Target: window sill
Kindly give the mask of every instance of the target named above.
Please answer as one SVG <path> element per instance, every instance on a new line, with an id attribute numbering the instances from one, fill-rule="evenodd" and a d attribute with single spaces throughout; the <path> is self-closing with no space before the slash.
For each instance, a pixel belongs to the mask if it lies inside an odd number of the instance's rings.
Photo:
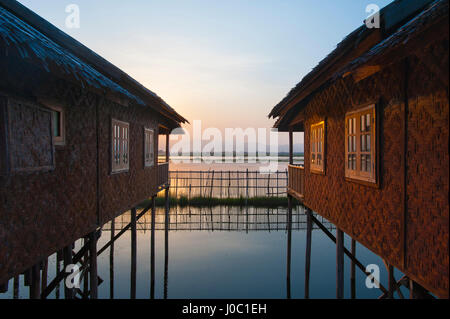
<path id="1" fill-rule="evenodd" d="M 326 175 L 324 170 L 312 169 L 310 169 L 310 173 L 312 174 L 325 176 Z"/>
<path id="2" fill-rule="evenodd" d="M 374 182 L 373 181 L 369 181 L 366 179 L 354 177 L 347 177 L 346 175 L 345 180 L 348 182 L 354 183 L 370 187 L 379 189 L 380 187 L 379 183 L 378 181 Z"/>
<path id="3" fill-rule="evenodd" d="M 121 170 L 111 171 L 111 174 L 109 175 L 115 175 L 124 173 L 128 173 L 129 171 L 129 169 L 123 169 Z"/>

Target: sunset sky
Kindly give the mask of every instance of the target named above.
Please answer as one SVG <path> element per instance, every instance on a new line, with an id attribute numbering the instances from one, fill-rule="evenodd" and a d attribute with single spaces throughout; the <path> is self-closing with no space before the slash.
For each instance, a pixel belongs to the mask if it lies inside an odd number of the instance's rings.
<path id="1" fill-rule="evenodd" d="M 20 0 L 20 2 L 122 69 L 161 97 L 190 121 L 201 119 L 203 127 L 216 127 L 222 130 L 227 127 L 270 127 L 274 122 L 266 117 L 272 107 L 350 32 L 362 24 L 367 15 L 365 9 L 368 4 L 375 3 L 381 8 L 392 1 L 321 0 L 281 0 L 229 0 L 225 1 L 203 0 L 127 0 L 74 0 L 70 1 L 42 0 Z M 65 25 L 66 13 L 64 8 L 72 2 L 80 7 L 80 29 L 68 29 Z M 279 143 L 286 143 L 285 135 Z"/>

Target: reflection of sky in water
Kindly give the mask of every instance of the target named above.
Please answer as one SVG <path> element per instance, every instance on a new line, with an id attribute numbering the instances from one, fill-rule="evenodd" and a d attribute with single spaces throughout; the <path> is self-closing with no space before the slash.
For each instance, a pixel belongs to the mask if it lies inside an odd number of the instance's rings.
<path id="1" fill-rule="evenodd" d="M 279 231 L 213 231 L 209 230 L 181 231 L 170 230 L 169 235 L 168 298 L 286 298 L 286 276 L 287 232 L 283 230 Z M 335 265 L 336 257 L 335 244 L 320 230 L 314 229 L 312 235 L 312 245 L 310 291 L 310 298 L 335 298 Z M 304 294 L 305 227 L 300 224 L 295 225 L 295 221 L 305 221 L 301 211 L 293 217 L 291 279 L 291 298 L 303 298 Z M 147 214 L 138 222 L 137 261 L 137 298 L 150 298 L 150 229 L 148 222 L 151 217 Z M 114 298 L 130 298 L 130 272 L 131 240 L 130 231 L 127 232 L 115 242 L 114 263 Z M 162 298 L 164 283 L 164 230 L 157 230 L 155 245 L 155 298 Z M 110 257 L 108 248 L 98 259 L 99 275 L 104 281 L 99 288 L 99 298 L 109 298 L 110 272 L 109 263 Z M 357 258 L 365 265 L 373 263 L 380 266 L 382 284 L 387 287 L 387 272 L 381 259 L 360 245 L 357 245 Z M 381 290 L 365 288 L 365 277 L 357 267 L 356 272 L 356 298 L 378 298 L 381 294 Z M 350 260 L 345 257 L 345 297 L 350 298 Z M 99 249 L 110 240 L 109 225 L 106 225 L 98 244 Z M 54 278 L 55 270 L 54 255 L 49 260 L 49 282 Z M 158 209 L 157 222 L 157 229 L 163 229 L 163 210 Z M 23 287 L 23 276 L 21 276 L 20 297 L 25 299 L 28 295 L 28 287 Z M 12 279 L 7 294 L 0 294 L 0 298 L 12 298 Z M 345 236 L 345 245 L 350 251 L 350 238 Z M 256 214 L 266 214 L 267 209 L 257 209 Z M 188 208 L 178 211 L 179 215 L 188 214 Z M 127 213 L 123 218 L 125 226 L 129 218 Z M 259 223 L 258 218 L 249 219 L 251 223 Z M 116 235 L 119 230 L 120 223 L 116 221 Z M 191 208 L 192 215 L 198 213 L 195 208 Z M 213 214 L 219 214 L 220 210 L 216 207 Z M 285 214 L 284 209 L 279 209 L 278 214 Z M 400 279 L 401 275 L 397 270 L 396 279 Z M 245 208 L 240 212 L 245 216 Z M 56 293 L 52 293 L 50 298 L 54 298 Z M 276 215 L 276 210 L 271 213 Z"/>

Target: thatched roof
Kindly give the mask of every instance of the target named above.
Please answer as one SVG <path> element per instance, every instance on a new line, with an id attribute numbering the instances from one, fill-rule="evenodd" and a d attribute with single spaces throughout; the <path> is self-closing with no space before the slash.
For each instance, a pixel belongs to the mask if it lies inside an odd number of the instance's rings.
<path id="1" fill-rule="evenodd" d="M 448 0 L 397 0 L 379 11 L 384 29 L 368 29 L 365 24 L 351 33 L 324 59 L 291 90 L 284 99 L 279 102 L 270 112 L 269 117 L 278 118 L 274 126 L 278 127 L 287 120 L 283 117 L 288 117 L 288 112 L 296 105 L 305 105 L 310 97 L 315 93 L 323 89 L 342 76 L 375 58 L 401 45 L 410 38 L 418 35 L 424 29 L 438 20 L 442 16 L 448 16 Z"/>
<path id="2" fill-rule="evenodd" d="M 187 123 L 186 119 L 180 115 L 162 99 L 153 92 L 142 85 L 127 74 L 45 20 L 14 0 L 0 0 L 0 56 L 16 56 L 42 68 L 58 77 L 69 78 L 76 81 L 81 86 L 114 93 L 133 101 L 138 104 L 151 108 L 177 123 Z"/>

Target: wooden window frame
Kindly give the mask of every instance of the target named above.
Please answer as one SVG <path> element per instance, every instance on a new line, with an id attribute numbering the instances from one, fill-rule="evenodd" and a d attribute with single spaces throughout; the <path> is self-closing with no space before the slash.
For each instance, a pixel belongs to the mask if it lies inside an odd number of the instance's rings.
<path id="1" fill-rule="evenodd" d="M 53 112 L 51 113 L 56 112 L 60 114 L 60 123 L 59 136 L 54 136 L 53 134 L 54 130 L 54 126 L 55 124 L 53 120 L 53 115 L 52 118 L 52 128 L 53 142 L 55 146 L 65 146 L 66 142 L 65 133 L 65 121 L 66 123 L 64 108 L 59 106 L 52 105 L 46 104 L 45 106 L 51 110 Z"/>
<path id="2" fill-rule="evenodd" d="M 325 175 L 326 161 L 326 121 L 322 119 L 322 121 L 312 124 L 310 128 L 310 162 L 309 160 L 310 168 L 310 172 L 313 173 Z M 322 156 L 321 157 L 321 164 L 317 164 L 313 162 L 313 154 L 314 156 L 314 160 L 318 161 L 317 160 L 318 155 Z M 321 129 L 321 133 L 319 139 L 317 139 L 318 135 L 317 136 L 317 131 Z M 320 151 L 316 150 L 320 145 Z M 321 142 L 321 144 L 316 144 L 317 141 Z"/>
<path id="3" fill-rule="evenodd" d="M 0 95 L 0 147 L 2 151 L 0 154 L 0 176 L 4 176 L 20 174 L 26 174 L 38 172 L 50 172 L 55 170 L 56 164 L 53 138 L 50 139 L 50 150 L 51 163 L 47 165 L 28 167 L 15 167 L 13 164 L 13 156 L 11 152 L 11 145 L 15 142 L 11 140 L 13 135 L 11 129 L 12 122 L 11 121 L 11 102 L 19 103 L 48 114 L 49 118 L 49 124 L 47 128 L 48 129 L 49 137 L 53 136 L 51 113 L 49 109 L 44 107 L 40 104 L 14 96 L 7 96 Z"/>
<path id="4" fill-rule="evenodd" d="M 360 108 L 345 115 L 345 176 L 348 181 L 354 181 L 361 182 L 368 185 L 374 186 L 378 186 L 378 141 L 377 104 L 375 103 L 371 103 Z M 370 156 L 370 172 L 363 168 L 362 161 L 366 156 Z M 370 129 L 366 131 L 367 125 L 362 126 L 361 116 L 364 116 L 366 122 L 367 120 L 367 115 L 370 115 Z M 362 149 L 362 145 L 366 144 L 370 144 L 370 150 Z M 354 156 L 355 163 L 349 161 L 350 154 Z M 361 137 L 370 135 L 369 139 Z M 367 165 L 367 159 L 363 162 Z M 350 144 L 350 138 L 352 138 L 352 142 Z M 353 146 L 350 151 L 349 146 Z M 353 168 L 351 170 L 349 165 Z"/>
<path id="5" fill-rule="evenodd" d="M 154 167 L 155 165 L 155 129 L 145 128 L 144 129 L 144 167 Z M 150 149 L 154 150 L 150 152 Z M 153 155 L 149 157 L 148 155 Z M 152 136 L 152 138 L 148 137 Z"/>
<path id="6" fill-rule="evenodd" d="M 111 158 L 110 156 L 111 164 L 111 174 L 117 173 L 128 172 L 130 159 L 129 155 L 130 139 L 130 127 L 129 123 L 113 119 L 112 118 L 111 123 Z M 115 150 L 118 149 L 118 152 Z M 123 143 L 126 142 L 126 144 Z"/>

